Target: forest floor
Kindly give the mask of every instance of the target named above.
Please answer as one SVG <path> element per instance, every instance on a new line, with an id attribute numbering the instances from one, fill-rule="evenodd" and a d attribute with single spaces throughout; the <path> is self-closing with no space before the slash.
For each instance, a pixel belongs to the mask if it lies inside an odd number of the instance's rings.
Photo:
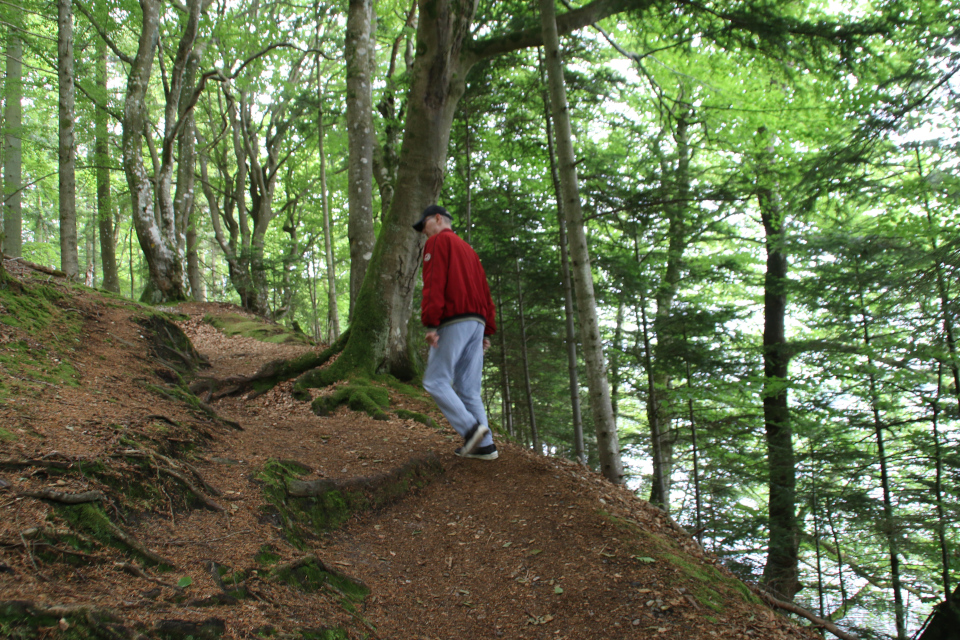
<path id="1" fill-rule="evenodd" d="M 818 638 L 814 633 L 762 604 L 754 594 L 659 510 L 589 470 L 569 462 L 540 456 L 498 437 L 501 458 L 493 462 L 460 459 L 452 454 L 459 443 L 427 396 L 391 392 L 390 420 L 378 420 L 343 407 L 324 418 L 314 414 L 309 403 L 293 399 L 289 380 L 265 392 L 210 398 L 208 404 L 186 402 L 176 391 L 184 387 L 153 352 L 144 319 L 158 312 L 105 294 L 20 270 L 6 263 L 26 288 L 0 297 L 0 637 L 224 637 L 447 639 L 494 638 L 590 639 L 651 638 L 694 640 Z M 345 481 L 383 477 L 424 459 L 436 469 L 419 486 L 378 507 L 354 511 L 337 529 L 294 538 L 271 502 L 266 468 L 280 460 L 303 481 Z M 318 346 L 270 343 L 222 333 L 203 318 L 242 311 L 228 305 L 191 303 L 165 309 L 211 364 L 194 375 L 217 380 L 252 374 L 269 361 L 292 358 Z M 435 417 L 438 429 L 394 414 L 400 406 Z M 309 565 L 327 572 L 319 583 L 296 571 Z M 91 504 L 117 526 L 91 524 Z M 78 505 L 66 503 L 93 490 L 103 497 Z"/>

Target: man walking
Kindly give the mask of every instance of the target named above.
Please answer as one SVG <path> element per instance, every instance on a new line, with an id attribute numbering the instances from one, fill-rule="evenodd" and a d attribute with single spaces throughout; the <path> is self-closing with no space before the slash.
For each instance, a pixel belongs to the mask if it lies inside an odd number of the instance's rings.
<path id="1" fill-rule="evenodd" d="M 495 312 L 484 270 L 475 251 L 452 231 L 452 216 L 442 206 L 432 205 L 425 209 L 420 220 L 412 227 L 427 236 L 423 261 L 423 292 L 421 319 L 427 330 L 425 337 L 430 349 L 423 385 L 452 426 L 463 439 L 465 444 L 454 452 L 457 456 L 491 461 L 498 457 L 481 398 L 481 383 L 484 351 L 491 345 L 488 336 L 496 332 Z"/>

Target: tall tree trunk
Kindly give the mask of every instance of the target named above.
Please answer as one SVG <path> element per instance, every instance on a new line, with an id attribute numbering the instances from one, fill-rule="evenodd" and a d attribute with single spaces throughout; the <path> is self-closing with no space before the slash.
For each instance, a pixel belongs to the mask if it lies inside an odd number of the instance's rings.
<path id="1" fill-rule="evenodd" d="M 186 299 L 183 280 L 182 256 L 178 249 L 177 233 L 172 202 L 169 191 L 172 162 L 167 161 L 158 174 L 156 191 L 143 163 L 142 150 L 144 134 L 148 127 L 146 100 L 159 34 L 159 0 L 141 0 L 142 22 L 137 54 L 130 69 L 124 106 L 122 152 L 124 169 L 131 196 L 134 227 L 147 264 L 149 279 L 142 296 L 143 301 L 154 303 Z M 189 26 L 193 25 L 193 36 L 199 15 L 199 4 L 197 0 L 190 0 L 191 16 L 185 38 L 190 35 Z M 178 99 L 180 86 L 178 81 L 168 95 L 167 112 L 171 109 L 175 93 Z M 164 158 L 168 160 L 171 150 L 172 140 L 164 140 Z M 168 120 L 167 126 L 172 128 L 174 123 Z"/>
<path id="2" fill-rule="evenodd" d="M 116 256 L 116 245 L 112 199 L 108 122 L 108 114 L 105 109 L 99 108 L 94 111 L 95 125 L 95 161 L 97 217 L 100 234 L 100 249 L 103 283 L 103 288 L 114 293 L 120 293 L 119 273 Z M 98 38 L 96 46 L 96 83 L 100 93 L 105 99 L 108 94 L 107 81 L 107 58 L 106 47 L 102 39 Z"/>
<path id="3" fill-rule="evenodd" d="M 659 423 L 659 413 L 649 407 L 655 401 L 654 376 L 652 362 L 652 348 L 648 331 L 648 323 L 646 311 L 646 298 L 640 300 L 641 326 L 644 345 L 644 364 L 647 375 L 647 406 L 653 458 L 653 466 L 651 496 L 659 498 L 658 502 L 651 499 L 651 503 L 660 507 L 667 512 L 670 504 L 666 498 L 667 491 L 664 477 L 666 473 L 661 448 L 661 427 Z"/>
<path id="4" fill-rule="evenodd" d="M 20 36 L 20 27 L 22 16 L 22 9 L 13 8 L 15 24 L 8 26 L 4 87 L 4 156 L 3 179 L 3 231 L 2 252 L 12 257 L 22 257 L 22 157 L 21 153 L 23 84 L 22 79 L 22 42 Z"/>
<path id="5" fill-rule="evenodd" d="M 780 204 L 778 188 L 772 165 L 774 148 L 765 141 L 758 164 L 757 191 L 761 216 L 764 227 L 767 258 L 764 285 L 764 330 L 763 339 L 764 381 L 763 406 L 767 451 L 769 499 L 768 505 L 769 527 L 769 548 L 762 581 L 767 590 L 782 599 L 791 601 L 800 588 L 798 563 L 799 555 L 799 527 L 796 515 L 796 467 L 789 410 L 787 385 L 789 357 L 786 350 L 785 327 L 787 298 L 786 289 L 788 263 L 784 248 L 785 234 L 785 217 Z M 765 136 L 765 130 L 761 129 L 757 135 Z"/>
<path id="6" fill-rule="evenodd" d="M 195 213 L 196 161 L 196 124 L 192 109 L 188 110 L 184 101 L 180 106 L 179 117 L 183 122 L 178 139 L 177 181 L 174 205 L 178 231 L 178 243 L 182 239 L 185 245 L 180 245 L 178 252 L 186 252 L 187 278 L 192 299 L 203 301 L 203 287 L 198 250 L 198 236 L 196 228 L 197 217 Z M 189 95 L 196 90 L 196 80 L 203 48 L 199 46 L 192 48 L 187 57 L 184 73 L 184 94 Z"/>
<path id="7" fill-rule="evenodd" d="M 348 235 L 351 259 L 350 272 L 350 301 L 349 314 L 352 319 L 356 299 L 368 267 L 375 241 L 373 225 L 373 161 L 374 139 L 372 89 L 372 75 L 375 67 L 376 45 L 373 35 L 374 7 L 373 0 L 349 0 L 345 46 L 347 95 L 346 118 L 348 141 Z"/>
<path id="8" fill-rule="evenodd" d="M 585 452 L 577 357 L 576 333 L 573 289 L 570 268 L 565 216 L 562 209 L 562 196 L 554 144 L 553 125 L 550 112 L 549 99 L 546 91 L 541 91 L 541 99 L 543 104 L 547 143 L 553 188 L 557 203 L 557 212 L 559 235 L 558 244 L 561 266 L 561 276 L 564 295 L 564 311 L 565 343 L 567 354 L 568 375 L 575 458 L 582 466 L 587 464 Z M 541 71 L 541 82 L 545 84 L 541 50 L 537 52 Z"/>
<path id="9" fill-rule="evenodd" d="M 895 622 L 898 640 L 907 640 L 899 554 L 899 534 L 893 507 L 884 431 L 885 427 L 881 416 L 880 397 L 874 372 L 873 358 L 868 355 L 867 362 L 870 405 L 873 419 L 874 435 L 876 443 L 881 476 L 881 485 L 884 520 L 882 528 L 885 534 L 890 562 L 890 571 L 894 600 Z M 863 286 L 859 281 L 859 267 L 858 269 L 858 301 L 860 306 L 861 326 L 865 349 L 869 355 L 871 347 L 870 323 L 863 293 Z"/>
<path id="10" fill-rule="evenodd" d="M 695 536 L 699 544 L 703 547 L 702 498 L 700 480 L 698 434 L 695 418 L 693 395 L 693 383 L 689 359 L 685 359 L 686 377 L 688 398 L 687 403 L 691 437 L 692 461 L 693 466 L 692 477 L 694 487 L 695 507 Z M 683 337 L 685 347 L 689 353 L 689 347 L 685 331 Z"/>
<path id="11" fill-rule="evenodd" d="M 520 258 L 515 261 L 516 269 L 517 295 L 517 305 L 520 330 L 520 338 L 525 388 L 530 425 L 531 444 L 534 451 L 539 454 L 543 452 L 537 427 L 532 388 L 527 344 L 526 325 L 523 301 L 524 294 L 521 281 Z"/>
<path id="12" fill-rule="evenodd" d="M 323 92 L 321 88 L 319 59 L 319 55 L 317 60 L 318 102 L 318 149 L 320 164 L 320 181 L 323 223 L 325 264 L 326 268 L 327 296 L 327 321 L 328 331 L 327 340 L 331 345 L 340 337 L 339 312 L 337 302 L 335 266 L 332 245 L 332 238 L 326 169 L 326 163 L 324 146 L 325 130 L 323 119 Z"/>
<path id="13" fill-rule="evenodd" d="M 935 471 L 934 497 L 936 502 L 937 520 L 937 536 L 940 549 L 941 575 L 944 592 L 945 603 L 948 608 L 952 608 L 954 604 L 952 596 L 950 574 L 949 551 L 946 533 L 948 521 L 945 512 L 943 496 L 943 457 L 938 423 L 942 388 L 942 363 L 938 363 L 937 381 L 937 395 L 933 403 L 932 434 L 934 443 Z"/>
<path id="14" fill-rule="evenodd" d="M 58 68 L 59 90 L 59 206 L 61 269 L 69 278 L 79 277 L 79 264 L 76 207 L 76 180 L 75 176 L 76 156 L 75 125 L 75 91 L 73 41 L 73 21 L 71 0 L 58 0 Z"/>
<path id="15" fill-rule="evenodd" d="M 501 372 L 502 426 L 510 436 L 516 437 L 513 416 L 509 373 L 507 363 L 507 356 L 506 337 L 501 288 L 501 281 L 499 273 L 496 282 L 497 302 L 497 314 L 499 322 L 498 329 L 501 357 L 500 374 Z"/>
<path id="16" fill-rule="evenodd" d="M 673 304 L 681 278 L 684 253 L 689 242 L 689 207 L 690 181 L 689 166 L 692 155 L 692 149 L 689 140 L 689 125 L 690 107 L 685 105 L 676 116 L 675 140 L 677 160 L 676 169 L 672 170 L 666 162 L 662 163 L 663 187 L 664 195 L 670 203 L 665 208 L 669 223 L 668 236 L 667 263 L 655 295 L 656 310 L 653 322 L 653 333 L 657 337 L 651 365 L 653 378 L 652 399 L 648 406 L 648 421 L 659 425 L 659 447 L 662 472 L 659 483 L 654 483 L 653 490 L 663 489 L 663 495 L 651 495 L 650 501 L 655 504 L 662 504 L 668 511 L 670 489 L 672 485 L 673 453 L 677 435 L 677 431 L 669 427 L 676 412 L 669 397 L 670 377 L 665 365 L 674 357 L 670 354 L 675 340 L 673 314 Z M 679 99 L 684 104 L 682 90 Z"/>
<path id="17" fill-rule="evenodd" d="M 584 230 L 573 147 L 569 111 L 567 104 L 555 11 L 554 0 L 540 0 L 540 12 L 553 118 L 555 129 L 561 187 L 563 194 L 562 207 L 567 219 L 572 263 L 584 356 L 586 365 L 591 408 L 594 419 L 602 474 L 609 480 L 618 484 L 624 480 L 616 424 L 613 413 L 596 308 L 589 254 Z"/>

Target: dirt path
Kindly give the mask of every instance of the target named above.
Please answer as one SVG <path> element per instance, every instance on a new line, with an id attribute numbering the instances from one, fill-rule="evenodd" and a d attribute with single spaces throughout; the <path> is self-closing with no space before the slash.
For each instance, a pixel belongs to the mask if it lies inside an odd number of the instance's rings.
<path id="1" fill-rule="evenodd" d="M 409 419 L 378 420 L 342 408 L 329 417 L 314 416 L 308 403 L 292 399 L 289 381 L 258 397 L 230 396 L 210 403 L 216 412 L 242 426 L 239 431 L 175 398 L 175 376 L 150 355 L 143 329 L 132 320 L 139 312 L 94 295 L 72 294 L 58 303 L 83 325 L 66 347 L 62 327 L 48 330 L 77 371 L 78 384 L 29 383 L 0 358 L 0 385 L 14 393 L 0 412 L 0 454 L 0 602 L 29 601 L 36 607 L 82 607 L 156 638 L 165 626 L 210 625 L 230 639 L 338 628 L 348 634 L 316 637 L 415 639 L 510 638 L 576 639 L 663 638 L 694 640 L 721 638 L 816 638 L 757 602 L 741 584 L 663 516 L 630 493 L 569 462 L 541 457 L 499 438 L 500 459 L 490 462 L 459 459 L 451 453 L 459 443 L 442 421 L 439 430 Z M 264 467 L 271 461 L 295 462 L 305 480 L 343 480 L 384 475 L 432 453 L 443 470 L 431 483 L 386 507 L 357 513 L 335 532 L 308 537 L 300 546 L 290 543 L 265 497 Z M 80 553 L 62 542 L 69 523 L 53 502 L 26 495 L 53 489 L 61 493 L 104 492 L 104 509 L 146 548 L 168 560 L 173 572 L 131 563 L 126 546 L 86 545 Z M 191 318 L 178 323 L 212 366 L 200 375 L 218 378 L 251 374 L 268 361 L 297 356 L 306 349 L 225 336 L 200 320 L 225 306 L 192 304 L 176 309 Z M 297 590 L 265 574 L 264 553 L 278 566 L 315 555 L 322 564 L 363 583 L 371 592 L 352 614 L 334 587 Z M 406 408 L 442 419 L 430 401 L 393 394 L 393 409 Z M 40 339 L 0 323 L 0 357 L 9 346 Z M 193 490 L 207 502 L 186 498 L 171 472 L 176 469 L 208 487 Z M 77 475 L 71 471 L 83 465 L 101 465 L 117 476 L 113 485 L 109 473 Z M 242 598 L 223 583 L 230 576 L 244 584 Z M 55 625 L 33 637 L 56 637 Z M 0 605 L 0 635 L 8 622 Z M 37 347 L 43 359 L 55 352 Z"/>
<path id="2" fill-rule="evenodd" d="M 527 450 L 499 439 L 501 458 L 492 462 L 459 459 L 451 453 L 458 444 L 449 427 L 439 431 L 410 420 L 379 421 L 344 409 L 326 419 L 312 415 L 307 404 L 292 400 L 286 384 L 249 403 L 236 397 L 217 403 L 218 411 L 242 423 L 246 430 L 235 437 L 212 444 L 214 457 L 243 459 L 254 467 L 270 458 L 293 459 L 313 469 L 317 477 L 340 478 L 379 473 L 431 451 L 439 457 L 446 471 L 427 488 L 389 508 L 356 518 L 340 531 L 318 542 L 317 553 L 368 585 L 372 593 L 363 612 L 382 638 L 672 638 L 807 637 L 764 608 L 746 605 L 733 577 L 709 564 L 693 568 L 694 559 L 703 557 L 691 541 L 678 542 L 678 532 L 656 511 L 630 493 L 569 462 L 534 456 Z M 186 326 L 197 348 L 211 358 L 215 376 L 231 373 L 222 366 L 239 367 L 237 353 L 261 352 L 256 365 L 280 354 L 238 338 L 226 339 L 205 325 Z M 683 557 L 691 568 L 682 571 L 669 562 L 668 557 Z M 430 410 L 426 401 L 413 409 Z"/>

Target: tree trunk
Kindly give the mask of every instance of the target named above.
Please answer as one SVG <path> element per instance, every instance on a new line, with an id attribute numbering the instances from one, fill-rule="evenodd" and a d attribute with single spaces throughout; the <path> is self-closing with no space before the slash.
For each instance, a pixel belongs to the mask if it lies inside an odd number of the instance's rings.
<path id="1" fill-rule="evenodd" d="M 953 606 L 949 605 L 947 601 L 942 602 L 935 607 L 933 612 L 917 640 L 956 640 L 958 636 L 957 630 L 960 629 L 960 608 L 956 604 L 960 599 L 960 584 L 952 593 Z"/>
<path id="2" fill-rule="evenodd" d="M 895 622 L 898 640 L 907 640 L 906 629 L 905 612 L 902 593 L 898 538 L 899 538 L 893 507 L 884 433 L 884 426 L 879 405 L 880 400 L 876 377 L 873 372 L 873 359 L 868 356 L 867 360 L 870 401 L 875 437 L 880 468 L 884 521 L 882 526 L 887 542 L 890 561 L 890 571 L 894 600 Z M 868 316 L 863 294 L 863 286 L 858 282 L 858 298 L 860 306 L 861 322 L 865 349 L 869 354 L 871 346 L 871 336 Z"/>
<path id="3" fill-rule="evenodd" d="M 327 296 L 327 321 L 328 331 L 327 340 L 331 345 L 340 338 L 340 328 L 336 289 L 336 275 L 332 243 L 325 154 L 324 148 L 325 130 L 323 119 L 323 93 L 321 89 L 319 55 L 317 60 L 318 100 L 318 149 L 320 164 L 320 183 L 323 221 L 324 249 L 326 268 Z"/>
<path id="4" fill-rule="evenodd" d="M 100 250 L 102 270 L 103 289 L 120 294 L 119 274 L 116 256 L 116 245 L 112 199 L 108 122 L 108 114 L 105 109 L 97 108 L 94 113 L 95 123 L 95 164 L 97 203 L 97 217 L 100 234 Z M 106 47 L 102 39 L 98 38 L 96 48 L 96 84 L 102 96 L 107 97 L 107 58 Z"/>
<path id="5" fill-rule="evenodd" d="M 202 301 L 204 297 L 202 279 L 198 251 L 198 235 L 196 229 L 197 217 L 195 213 L 196 139 L 196 124 L 192 109 L 188 110 L 182 101 L 179 111 L 179 118 L 183 120 L 178 140 L 177 181 L 174 205 L 178 231 L 178 243 L 181 239 L 185 244 L 179 246 L 178 252 L 185 252 L 187 267 L 187 278 L 192 299 Z M 196 80 L 203 48 L 194 46 L 187 56 L 184 72 L 184 95 L 191 95 L 196 89 Z"/>
<path id="6" fill-rule="evenodd" d="M 516 437 L 513 416 L 509 374 L 507 363 L 507 353 L 503 307 L 500 277 L 498 273 L 496 286 L 497 296 L 497 314 L 499 322 L 498 330 L 501 355 L 500 374 L 501 372 L 502 426 L 510 436 Z"/>
<path id="7" fill-rule="evenodd" d="M 937 515 L 937 536 L 940 549 L 941 575 L 946 607 L 951 608 L 954 604 L 951 589 L 949 554 L 947 535 L 948 520 L 945 513 L 943 494 L 943 453 L 941 449 L 941 441 L 938 422 L 940 409 L 940 399 L 942 391 L 942 373 L 943 365 L 939 362 L 937 376 L 937 395 L 933 403 L 932 432 L 934 445 L 935 467 L 935 482 L 934 487 Z"/>
<path id="8" fill-rule="evenodd" d="M 672 357 L 674 338 L 673 304 L 681 278 L 684 253 L 689 242 L 688 203 L 690 188 L 689 166 L 692 154 L 689 138 L 689 107 L 684 107 L 676 117 L 676 131 L 674 136 L 676 145 L 677 163 L 675 170 L 671 169 L 666 162 L 662 163 L 663 189 L 666 199 L 671 202 L 665 208 L 669 223 L 668 236 L 667 263 L 655 295 L 656 310 L 653 322 L 653 330 L 656 340 L 652 361 L 653 373 L 652 401 L 648 404 L 648 420 L 659 425 L 659 448 L 662 473 L 659 484 L 655 484 L 653 488 L 663 487 L 663 495 L 651 496 L 650 502 L 662 504 L 669 511 L 669 496 L 671 487 L 675 443 L 677 439 L 677 431 L 669 428 L 677 411 L 673 407 L 669 392 L 671 381 L 665 365 Z M 681 103 L 684 96 L 681 90 Z"/>
<path id="9" fill-rule="evenodd" d="M 537 427 L 530 372 L 523 301 L 523 292 L 521 280 L 520 260 L 516 259 L 517 295 L 517 305 L 520 330 L 520 338 L 525 388 L 530 425 L 531 446 L 534 451 L 539 454 L 543 452 Z"/>
<path id="10" fill-rule="evenodd" d="M 644 365 L 647 375 L 647 412 L 651 437 L 653 464 L 651 496 L 650 503 L 660 507 L 667 512 L 669 508 L 669 504 L 665 479 L 666 471 L 664 467 L 662 448 L 661 429 L 659 422 L 659 413 L 650 406 L 655 401 L 654 376 L 652 362 L 652 349 L 648 332 L 648 322 L 646 312 L 646 299 L 642 298 L 640 302 L 641 322 L 640 321 L 644 345 Z"/>
<path id="11" fill-rule="evenodd" d="M 124 106 L 122 151 L 124 169 L 131 196 L 133 221 L 149 272 L 149 279 L 141 297 L 142 301 L 154 303 L 187 299 L 183 284 L 182 255 L 178 250 L 177 233 L 172 202 L 169 194 L 171 163 L 167 162 L 157 177 L 157 193 L 143 163 L 142 150 L 144 132 L 148 129 L 146 98 L 159 35 L 159 0 L 141 0 L 142 22 L 137 54 L 130 69 Z M 198 15 L 198 1 L 191 0 L 191 16 Z M 171 91 L 167 101 L 168 112 L 171 105 L 175 91 Z M 155 200 L 160 212 L 159 220 L 155 211 Z M 167 144 L 165 140 L 164 158 L 168 152 Z"/>
<path id="12" fill-rule="evenodd" d="M 8 27 L 4 89 L 4 126 L 5 130 L 4 145 L 3 192 L 3 232 L 2 251 L 10 257 L 22 257 L 22 160 L 21 149 L 22 127 L 22 98 L 23 94 L 22 71 L 22 44 L 19 28 L 23 11 L 15 7 L 14 11 L 16 24 Z"/>
<path id="13" fill-rule="evenodd" d="M 79 274 L 79 264 L 76 207 L 76 180 L 75 176 L 76 154 L 75 127 L 75 98 L 73 40 L 73 21 L 71 0 L 58 0 L 58 68 L 59 90 L 59 206 L 61 269 L 69 278 L 77 278 Z"/>
<path id="14" fill-rule="evenodd" d="M 688 392 L 688 418 L 690 426 L 693 470 L 692 471 L 692 479 L 694 488 L 695 506 L 695 536 L 699 544 L 703 547 L 702 498 L 700 480 L 698 434 L 695 418 L 693 395 L 693 383 L 689 359 L 685 359 L 685 363 Z M 690 351 L 685 331 L 683 336 L 685 348 Z"/>
<path id="15" fill-rule="evenodd" d="M 572 263 L 584 356 L 587 372 L 590 401 L 594 419 L 602 474 L 610 481 L 619 484 L 624 480 L 618 440 L 616 423 L 613 415 L 592 281 L 592 276 L 580 202 L 569 114 L 565 91 L 554 0 L 539 0 L 544 46 L 559 164 L 559 174 L 563 198 L 562 207 L 567 219 Z"/>
<path id="16" fill-rule="evenodd" d="M 561 266 L 561 276 L 564 295 L 564 309 L 565 343 L 567 354 L 569 388 L 573 428 L 574 454 L 577 461 L 584 467 L 587 463 L 584 444 L 583 428 L 578 371 L 574 300 L 570 269 L 565 217 L 562 208 L 562 193 L 558 171 L 549 98 L 545 90 L 540 93 L 543 105 L 547 147 L 553 187 L 557 203 L 558 233 L 558 248 Z M 541 81 L 546 87 L 541 50 L 538 53 Z"/>
<path id="17" fill-rule="evenodd" d="M 348 139 L 348 235 L 351 259 L 350 270 L 350 295 L 349 318 L 353 316 L 355 302 L 368 266 L 375 240 L 373 225 L 373 160 L 374 138 L 372 93 L 372 75 L 375 68 L 376 43 L 372 36 L 374 16 L 373 0 L 349 0 L 345 46 L 346 74 L 346 119 Z"/>
<path id="18" fill-rule="evenodd" d="M 763 408 L 768 455 L 769 517 L 769 547 L 762 582 L 766 590 L 780 599 L 791 602 L 800 588 L 798 564 L 799 548 L 799 527 L 796 515 L 796 469 L 788 402 L 787 384 L 789 359 L 785 339 L 787 260 L 784 250 L 785 222 L 772 166 L 773 148 L 771 144 L 762 150 L 757 179 L 759 205 L 765 232 L 765 244 L 767 256 L 764 286 L 764 330 L 763 339 L 764 379 Z M 758 135 L 763 136 L 765 132 L 762 128 Z"/>

